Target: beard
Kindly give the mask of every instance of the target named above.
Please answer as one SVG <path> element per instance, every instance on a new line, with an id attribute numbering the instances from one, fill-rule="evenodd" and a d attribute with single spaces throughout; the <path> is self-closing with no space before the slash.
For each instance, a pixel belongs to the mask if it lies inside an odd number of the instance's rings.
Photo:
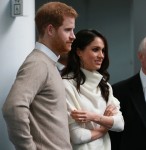
<path id="1" fill-rule="evenodd" d="M 73 43 L 69 42 L 65 42 L 60 39 L 61 40 L 57 39 L 55 41 L 54 39 L 53 46 L 54 50 L 56 51 L 60 54 L 64 53 L 68 53 L 71 49 L 71 44 Z"/>

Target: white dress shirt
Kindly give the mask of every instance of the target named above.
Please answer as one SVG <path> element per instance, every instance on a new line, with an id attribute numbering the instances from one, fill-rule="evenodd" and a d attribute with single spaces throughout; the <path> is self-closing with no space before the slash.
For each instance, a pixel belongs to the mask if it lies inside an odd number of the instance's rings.
<path id="1" fill-rule="evenodd" d="M 48 48 L 48 47 L 41 43 L 37 42 L 36 41 L 35 48 L 36 49 L 37 49 L 43 52 L 50 58 L 55 62 L 57 62 L 60 57 L 60 55 L 57 57 L 53 51 Z"/>
<path id="2" fill-rule="evenodd" d="M 145 102 L 146 100 L 146 76 L 143 72 L 141 68 L 140 72 L 140 76 L 142 84 L 144 94 L 145 98 Z"/>

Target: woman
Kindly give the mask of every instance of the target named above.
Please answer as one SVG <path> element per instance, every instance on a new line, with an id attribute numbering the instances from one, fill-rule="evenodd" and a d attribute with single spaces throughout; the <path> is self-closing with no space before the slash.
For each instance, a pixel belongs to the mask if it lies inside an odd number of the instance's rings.
<path id="1" fill-rule="evenodd" d="M 108 130 L 120 132 L 124 129 L 124 124 L 123 117 L 120 111 L 120 106 L 119 102 L 113 95 L 112 89 L 110 84 L 108 83 L 109 77 L 107 70 L 109 65 L 108 50 L 108 45 L 105 37 L 100 33 L 94 30 L 90 30 L 81 30 L 76 34 L 76 38 L 72 44 L 72 48 L 68 55 L 68 60 L 67 64 L 62 73 L 63 80 L 66 90 L 66 95 L 68 108 L 69 120 L 69 125 L 71 140 L 72 145 L 74 150 L 111 150 L 111 144 L 109 135 Z"/>

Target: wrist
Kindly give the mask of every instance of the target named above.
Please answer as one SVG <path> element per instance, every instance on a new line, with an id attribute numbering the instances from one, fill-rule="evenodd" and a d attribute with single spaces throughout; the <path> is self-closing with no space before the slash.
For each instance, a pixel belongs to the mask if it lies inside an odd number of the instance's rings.
<path id="1" fill-rule="evenodd" d="M 94 122 L 99 123 L 97 124 L 101 124 L 103 117 L 102 115 L 98 115 L 95 119 Z"/>

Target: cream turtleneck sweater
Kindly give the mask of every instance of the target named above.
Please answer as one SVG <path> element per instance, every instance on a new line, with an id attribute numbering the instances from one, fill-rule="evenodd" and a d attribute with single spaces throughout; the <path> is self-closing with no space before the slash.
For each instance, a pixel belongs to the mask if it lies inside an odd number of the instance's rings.
<path id="1" fill-rule="evenodd" d="M 108 104 L 113 104 L 117 106 L 118 112 L 114 117 L 113 115 L 114 122 L 113 127 L 109 130 L 115 131 L 119 131 L 123 130 L 124 126 L 123 116 L 122 115 L 120 111 L 120 107 L 119 102 L 113 95 L 112 89 L 109 83 L 108 84 L 110 88 L 109 89 L 109 99 L 107 104 L 106 102 L 101 95 L 101 92 L 99 86 L 98 86 L 102 78 L 102 75 L 96 71 L 92 72 L 82 69 L 82 70 L 86 77 L 86 80 L 84 84 L 80 86 L 80 93 L 77 92 L 76 87 L 76 82 L 73 80 L 62 79 L 65 85 L 66 91 L 66 99 L 68 107 L 68 112 L 69 124 L 71 140 L 73 146 L 73 150 L 98 150 L 96 149 L 103 150 L 111 150 L 111 146 L 110 139 L 108 133 L 103 137 L 94 141 L 91 141 L 91 134 L 90 130 L 93 129 L 100 127 L 101 126 L 97 124 L 92 122 L 81 124 L 76 123 L 70 116 L 70 112 L 75 109 L 79 109 L 97 113 L 103 115 L 106 108 Z"/>

